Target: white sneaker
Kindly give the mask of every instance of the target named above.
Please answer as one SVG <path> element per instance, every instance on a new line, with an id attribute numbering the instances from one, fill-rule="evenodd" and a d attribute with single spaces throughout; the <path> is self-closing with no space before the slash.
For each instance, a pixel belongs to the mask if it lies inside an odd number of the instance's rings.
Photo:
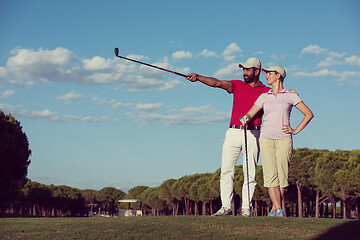
<path id="1" fill-rule="evenodd" d="M 211 216 L 220 216 L 231 215 L 231 210 L 232 209 L 228 208 L 221 207 L 216 213 Z"/>
<path id="2" fill-rule="evenodd" d="M 249 209 L 242 209 L 242 216 L 246 217 L 250 217 L 251 215 L 251 213 Z"/>

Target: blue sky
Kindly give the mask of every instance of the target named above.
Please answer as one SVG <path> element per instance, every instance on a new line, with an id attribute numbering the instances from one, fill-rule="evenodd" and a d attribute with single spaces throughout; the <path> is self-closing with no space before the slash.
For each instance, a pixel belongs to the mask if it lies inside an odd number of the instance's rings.
<path id="1" fill-rule="evenodd" d="M 226 80 L 242 79 L 242 70 L 236 66 L 252 56 L 260 59 L 264 67 L 276 64 L 283 65 L 287 71 L 285 87 L 296 90 L 316 116 L 308 127 L 294 137 L 294 146 L 322 149 L 359 149 L 360 141 L 358 125 L 360 118 L 359 104 L 360 76 L 360 2 L 355 0 L 283 1 L 206 1 L 202 0 L 166 1 L 68 1 L 20 1 L 0 0 L 0 108 L 7 114 L 12 113 L 21 123 L 29 139 L 32 154 L 28 174 L 29 178 L 40 183 L 97 189 L 110 186 L 125 190 L 140 185 L 155 187 L 168 179 L 198 173 L 213 172 L 220 167 L 222 143 L 229 123 L 233 96 L 220 89 L 214 89 L 198 83 L 190 83 L 184 78 L 114 57 L 113 49 L 118 46 L 121 55 L 187 74 L 193 72 Z M 302 116 L 295 108 L 292 114 L 292 126 L 298 124 Z M 265 83 L 265 76 L 260 79 Z"/>

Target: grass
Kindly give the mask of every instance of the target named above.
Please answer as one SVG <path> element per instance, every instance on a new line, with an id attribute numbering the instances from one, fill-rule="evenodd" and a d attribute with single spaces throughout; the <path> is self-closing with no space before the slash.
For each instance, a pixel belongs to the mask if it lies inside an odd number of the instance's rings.
<path id="1" fill-rule="evenodd" d="M 182 216 L 161 216 L 155 217 L 145 216 L 143 217 L 123 217 L 105 218 L 101 217 L 83 218 L 0 218 L 0 239 L 125 239 L 236 239 L 314 239 L 318 240 L 327 239 L 360 239 L 360 221 L 351 220 L 329 219 L 285 218 L 251 217 L 252 218 L 238 217 Z"/>

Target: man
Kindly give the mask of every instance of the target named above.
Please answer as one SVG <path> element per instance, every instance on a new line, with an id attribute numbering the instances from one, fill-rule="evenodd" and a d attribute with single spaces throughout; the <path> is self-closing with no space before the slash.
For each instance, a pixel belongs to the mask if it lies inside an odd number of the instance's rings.
<path id="1" fill-rule="evenodd" d="M 192 73 L 188 75 L 187 79 L 193 82 L 199 81 L 211 87 L 220 88 L 226 90 L 229 94 L 233 93 L 233 103 L 232 114 L 230 124 L 230 128 L 227 130 L 225 140 L 223 145 L 220 184 L 220 190 L 222 206 L 213 216 L 231 215 L 231 203 L 233 196 L 233 182 L 235 170 L 235 166 L 239 157 L 241 150 L 245 150 L 244 129 L 240 121 L 240 117 L 246 114 L 260 95 L 271 90 L 260 81 L 259 77 L 261 70 L 261 62 L 256 58 L 250 58 L 244 63 L 240 63 L 239 67 L 243 69 L 243 75 L 244 81 L 239 80 L 225 81 Z M 262 112 L 259 112 L 252 120 L 247 123 L 247 138 L 248 166 L 246 166 L 246 161 L 245 154 L 243 154 L 243 162 L 244 182 L 242 190 L 242 216 L 251 216 L 250 208 L 251 200 L 253 196 L 256 184 L 256 170 L 259 154 L 258 141 L 260 134 L 260 128 L 262 117 Z M 248 193 L 248 178 L 249 184 L 250 193 Z M 247 179 L 247 169 L 248 168 L 249 176 Z"/>

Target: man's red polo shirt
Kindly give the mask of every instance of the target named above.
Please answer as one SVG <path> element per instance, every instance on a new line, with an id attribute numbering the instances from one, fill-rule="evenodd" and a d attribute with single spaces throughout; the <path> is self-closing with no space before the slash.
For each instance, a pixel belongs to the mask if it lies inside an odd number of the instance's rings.
<path id="1" fill-rule="evenodd" d="M 253 87 L 243 81 L 239 80 L 231 80 L 232 86 L 233 104 L 231 120 L 229 125 L 242 125 L 239 118 L 247 113 L 254 104 L 258 97 L 263 93 L 267 92 L 271 89 L 266 86 L 261 82 L 257 86 Z M 263 110 L 259 111 L 247 124 L 249 127 L 260 126 L 262 121 Z"/>

